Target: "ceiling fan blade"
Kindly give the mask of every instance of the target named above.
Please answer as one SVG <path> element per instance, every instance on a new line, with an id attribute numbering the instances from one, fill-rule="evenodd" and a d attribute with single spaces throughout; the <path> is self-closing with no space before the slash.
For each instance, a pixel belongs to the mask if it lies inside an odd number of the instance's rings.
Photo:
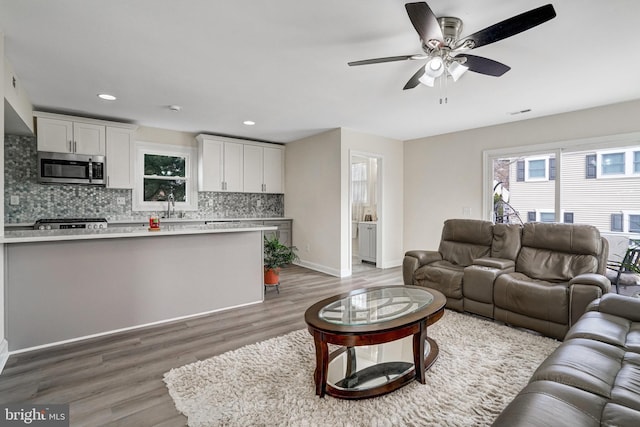
<path id="1" fill-rule="evenodd" d="M 493 25 L 477 32 L 461 40 L 457 45 L 461 46 L 470 39 L 473 43 L 472 49 L 495 42 L 512 36 L 532 28 L 554 18 L 557 15 L 551 3 L 547 5 L 528 11 Z"/>
<path id="2" fill-rule="evenodd" d="M 426 2 L 418 2 L 414 3 L 409 3 L 405 4 L 405 8 L 414 27 L 418 33 L 423 43 L 426 44 L 430 40 L 436 40 L 443 41 L 443 36 L 442 31 L 436 17 L 429 7 Z"/>
<path id="3" fill-rule="evenodd" d="M 420 82 L 419 83 L 420 76 L 421 78 L 424 73 L 424 66 L 421 66 L 418 70 L 405 85 L 403 88 L 403 90 L 411 89 L 416 87 Z"/>
<path id="4" fill-rule="evenodd" d="M 400 61 L 412 59 L 416 55 L 405 55 L 403 56 L 398 56 L 378 58 L 363 60 L 348 62 L 348 66 L 355 66 L 372 64 L 390 62 L 396 61 Z"/>
<path id="5" fill-rule="evenodd" d="M 466 58 L 466 62 L 462 64 L 470 69 L 468 70 L 478 73 L 497 77 L 501 76 L 511 69 L 509 66 L 490 59 L 478 56 L 465 54 L 456 56 L 456 58 Z"/>

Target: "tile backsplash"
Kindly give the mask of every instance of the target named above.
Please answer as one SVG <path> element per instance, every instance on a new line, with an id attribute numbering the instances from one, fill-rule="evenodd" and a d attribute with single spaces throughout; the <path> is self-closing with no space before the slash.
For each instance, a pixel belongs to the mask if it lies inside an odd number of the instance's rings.
<path id="1" fill-rule="evenodd" d="M 110 221 L 125 220 L 146 220 L 151 212 L 132 212 L 132 190 L 76 185 L 38 184 L 37 179 L 37 151 L 36 138 L 28 136 L 5 135 L 5 224 L 31 223 L 40 218 L 103 217 Z M 282 217 L 284 213 L 284 194 L 204 192 L 198 192 L 198 210 L 185 212 L 185 218 L 196 219 L 251 218 L 261 218 Z M 17 196 L 19 204 L 11 205 L 11 196 Z M 125 201 L 125 205 L 118 205 L 117 200 L 121 196 Z"/>

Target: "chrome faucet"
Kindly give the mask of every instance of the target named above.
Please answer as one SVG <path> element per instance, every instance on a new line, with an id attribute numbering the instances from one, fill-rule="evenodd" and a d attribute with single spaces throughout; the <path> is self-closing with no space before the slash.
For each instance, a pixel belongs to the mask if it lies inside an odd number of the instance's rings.
<path id="1" fill-rule="evenodd" d="M 175 198 L 173 193 L 170 193 L 167 198 L 167 203 L 168 201 L 167 207 L 166 218 L 171 218 L 171 211 L 172 206 L 175 212 Z"/>

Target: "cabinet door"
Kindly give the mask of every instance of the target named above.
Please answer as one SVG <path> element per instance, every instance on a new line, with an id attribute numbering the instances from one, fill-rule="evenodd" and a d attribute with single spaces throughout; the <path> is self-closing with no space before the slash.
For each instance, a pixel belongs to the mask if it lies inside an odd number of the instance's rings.
<path id="1" fill-rule="evenodd" d="M 283 176 L 283 150 L 279 148 L 274 148 L 264 147 L 264 156 L 263 154 L 264 164 L 263 168 L 264 172 L 264 191 L 268 193 L 284 193 Z"/>
<path id="2" fill-rule="evenodd" d="M 132 189 L 134 184 L 133 173 L 133 158 L 132 154 L 133 146 L 133 134 L 132 130 L 113 127 L 106 127 L 106 134 L 107 139 L 106 148 L 107 188 L 114 188 Z"/>
<path id="3" fill-rule="evenodd" d="M 105 126 L 77 122 L 73 122 L 74 151 L 79 154 L 98 155 L 105 155 L 105 135 L 106 133 Z"/>
<path id="4" fill-rule="evenodd" d="M 263 192 L 263 161 L 264 151 L 262 147 L 251 145 L 244 145 L 244 192 L 259 193 Z"/>
<path id="5" fill-rule="evenodd" d="M 68 121 L 44 118 L 37 118 L 37 145 L 38 151 L 45 151 L 65 153 L 72 152 L 73 146 L 73 123 Z"/>
<path id="6" fill-rule="evenodd" d="M 220 141 L 204 139 L 198 142 L 198 191 L 222 191 L 224 186 L 223 183 L 224 179 L 223 174 L 224 148 L 224 143 Z"/>
<path id="7" fill-rule="evenodd" d="M 99 154 L 104 156 L 105 152 L 105 147 L 106 131 L 104 126 L 89 124 L 90 123 L 73 122 L 73 133 L 74 149 L 77 154 Z"/>
<path id="8" fill-rule="evenodd" d="M 242 192 L 244 179 L 243 172 L 244 165 L 243 162 L 244 155 L 243 144 L 226 142 L 224 144 L 224 181 L 225 183 L 224 190 L 232 192 Z"/>

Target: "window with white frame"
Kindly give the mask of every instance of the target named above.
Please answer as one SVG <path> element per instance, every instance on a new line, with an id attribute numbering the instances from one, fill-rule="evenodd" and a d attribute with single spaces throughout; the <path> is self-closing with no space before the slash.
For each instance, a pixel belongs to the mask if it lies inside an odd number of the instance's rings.
<path id="1" fill-rule="evenodd" d="M 171 201 L 171 209 L 180 210 L 197 210 L 196 169 L 196 153 L 195 148 L 189 147 L 136 142 L 135 184 L 133 192 L 134 210 L 141 211 L 166 211 Z"/>
<path id="2" fill-rule="evenodd" d="M 587 173 L 587 178 L 613 178 L 635 176 L 640 175 L 640 148 L 636 146 L 631 148 L 621 149 L 614 151 L 601 151 L 587 157 L 587 163 L 592 162 L 596 159 L 596 168 L 592 171 L 597 171 L 597 175 Z"/>
<path id="3" fill-rule="evenodd" d="M 518 160 L 516 165 L 517 171 L 517 181 L 546 181 L 555 179 L 555 157 L 529 157 Z"/>

